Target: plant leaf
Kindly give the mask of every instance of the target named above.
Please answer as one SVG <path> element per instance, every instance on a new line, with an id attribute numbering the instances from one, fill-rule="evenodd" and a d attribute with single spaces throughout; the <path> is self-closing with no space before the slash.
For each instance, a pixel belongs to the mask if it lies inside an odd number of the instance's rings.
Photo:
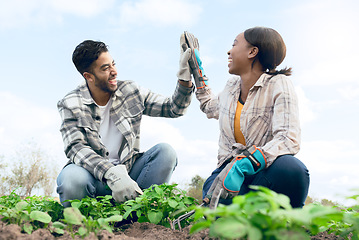
<path id="1" fill-rule="evenodd" d="M 54 222 L 52 223 L 52 227 L 61 229 L 65 229 L 66 227 L 66 225 L 64 223 L 56 221 L 57 222 Z"/>
<path id="2" fill-rule="evenodd" d="M 148 216 L 150 223 L 158 224 L 161 220 L 163 216 L 162 212 L 154 211 L 149 211 L 148 214 Z"/>
<path id="3" fill-rule="evenodd" d="M 21 211 L 25 209 L 29 204 L 25 201 L 21 201 L 19 202 L 15 205 L 15 209 L 18 211 Z"/>
<path id="4" fill-rule="evenodd" d="M 37 211 L 33 211 L 30 213 L 30 217 L 32 220 L 36 220 L 40 222 L 46 223 L 46 224 L 51 222 L 51 218 L 49 214 L 45 212 Z"/>
<path id="5" fill-rule="evenodd" d="M 83 216 L 79 210 L 79 209 L 71 207 L 63 209 L 65 210 L 63 214 L 66 221 L 68 223 L 76 225 L 81 225 L 82 223 Z"/>
<path id="6" fill-rule="evenodd" d="M 51 227 L 50 228 L 51 231 L 61 235 L 64 234 L 64 230 L 66 227 L 66 225 L 60 222 L 56 221 L 57 222 L 53 222 Z"/>
<path id="7" fill-rule="evenodd" d="M 79 235 L 81 236 L 85 236 L 87 233 L 87 229 L 84 227 L 80 227 L 78 231 Z"/>
<path id="8" fill-rule="evenodd" d="M 160 188 L 157 184 L 155 187 L 155 191 L 157 194 L 162 196 L 164 192 L 162 188 Z"/>
<path id="9" fill-rule="evenodd" d="M 120 215 L 115 215 L 111 216 L 105 219 L 106 222 L 118 222 L 123 220 L 123 217 Z"/>
<path id="10" fill-rule="evenodd" d="M 172 199 L 169 199 L 168 202 L 169 206 L 173 208 L 176 208 L 179 204 L 176 200 Z"/>
<path id="11" fill-rule="evenodd" d="M 269 233 L 272 235 L 268 235 L 267 233 L 267 237 L 274 237 L 274 239 L 289 240 L 309 240 L 310 238 L 310 236 L 303 231 L 295 230 L 296 231 L 282 229 L 278 229 L 280 230 L 276 230 Z"/>
<path id="12" fill-rule="evenodd" d="M 198 222 L 192 225 L 191 229 L 190 230 L 191 235 L 192 233 L 196 233 L 202 230 L 210 227 L 211 225 L 211 221 L 207 220 L 199 222 Z"/>
<path id="13" fill-rule="evenodd" d="M 25 223 L 23 227 L 23 229 L 27 234 L 31 234 L 33 230 L 33 226 L 29 223 Z"/>
<path id="14" fill-rule="evenodd" d="M 247 229 L 248 233 L 248 239 L 253 240 L 259 240 L 263 239 L 262 232 L 261 230 L 257 228 L 250 225 L 246 227 L 249 229 Z"/>
<path id="15" fill-rule="evenodd" d="M 243 237 L 247 235 L 248 231 L 247 233 L 248 228 L 242 223 L 233 218 L 219 218 L 218 220 L 213 223 L 210 227 L 210 235 L 213 235 L 221 237 L 227 239 L 238 239 Z"/>
<path id="16" fill-rule="evenodd" d="M 71 202 L 71 206 L 75 208 L 80 208 L 81 206 L 84 202 L 83 202 L 73 201 L 75 202 Z"/>

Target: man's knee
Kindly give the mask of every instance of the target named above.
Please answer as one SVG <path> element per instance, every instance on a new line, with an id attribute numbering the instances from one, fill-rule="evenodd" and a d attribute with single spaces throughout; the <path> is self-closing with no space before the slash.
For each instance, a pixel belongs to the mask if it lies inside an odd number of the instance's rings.
<path id="1" fill-rule="evenodd" d="M 62 170 L 58 177 L 57 182 L 58 187 L 57 188 L 57 192 L 60 196 L 60 200 L 62 201 L 76 199 L 81 199 L 86 196 L 90 196 L 94 195 L 95 188 L 91 182 L 91 175 L 88 171 L 81 167 L 72 165 L 69 165 Z"/>
<path id="2" fill-rule="evenodd" d="M 163 159 L 165 164 L 170 166 L 175 167 L 177 164 L 177 156 L 176 152 L 172 146 L 166 143 L 160 143 L 156 145 L 158 153 L 161 157 L 159 158 Z"/>
<path id="3" fill-rule="evenodd" d="M 65 191 L 72 191 L 76 192 L 79 190 L 86 189 L 88 184 L 89 184 L 88 178 L 84 177 L 86 176 L 73 174 L 72 175 L 68 175 L 63 181 L 58 184 L 59 188 L 61 186 L 64 192 Z"/>

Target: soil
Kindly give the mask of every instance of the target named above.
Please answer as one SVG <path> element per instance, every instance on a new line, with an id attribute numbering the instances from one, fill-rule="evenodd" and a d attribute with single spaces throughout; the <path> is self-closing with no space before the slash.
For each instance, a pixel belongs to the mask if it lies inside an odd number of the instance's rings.
<path id="1" fill-rule="evenodd" d="M 216 238 L 210 238 L 208 235 L 208 230 L 203 231 L 195 234 L 189 234 L 190 227 L 187 227 L 181 230 L 174 230 L 161 226 L 149 223 L 140 223 L 136 222 L 122 226 L 122 231 L 113 233 L 110 233 L 105 230 L 96 235 L 94 233 L 83 239 L 88 240 L 137 240 L 141 239 L 148 240 L 179 240 L 183 239 L 196 240 L 216 240 Z M 7 225 L 0 221 L 0 240 L 50 240 L 71 240 L 76 239 L 80 240 L 81 238 L 77 236 L 74 238 L 68 233 L 59 236 L 55 236 L 46 229 L 39 229 L 30 234 L 22 233 L 20 227 L 14 224 Z M 310 238 L 313 240 L 336 239 L 343 239 L 331 234 L 321 233 Z"/>

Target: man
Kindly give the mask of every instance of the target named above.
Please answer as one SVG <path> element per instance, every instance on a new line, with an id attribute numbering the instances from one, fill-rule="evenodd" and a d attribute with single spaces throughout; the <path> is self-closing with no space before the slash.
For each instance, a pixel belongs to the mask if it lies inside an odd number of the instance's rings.
<path id="1" fill-rule="evenodd" d="M 177 164 L 177 156 L 172 147 L 167 144 L 158 144 L 144 153 L 140 153 L 139 145 L 140 141 L 140 124 L 143 115 L 173 118 L 182 116 L 189 105 L 194 88 L 191 81 L 191 75 L 188 61 L 192 50 L 181 51 L 180 68 L 177 74 L 178 82 L 174 94 L 170 97 L 164 97 L 137 86 L 134 82 L 117 80 L 117 72 L 114 61 L 111 56 L 106 45 L 102 42 L 87 40 L 77 46 L 73 53 L 72 59 L 76 68 L 85 79 L 85 83 L 76 88 L 58 102 L 58 107 L 62 120 L 61 131 L 64 143 L 64 150 L 69 160 L 57 178 L 57 191 L 63 206 L 67 207 L 71 205 L 64 200 L 81 199 L 86 196 L 94 197 L 112 194 L 115 201 L 122 202 L 134 198 L 142 193 L 142 189 L 148 188 L 153 184 L 160 184 L 168 182 Z"/>

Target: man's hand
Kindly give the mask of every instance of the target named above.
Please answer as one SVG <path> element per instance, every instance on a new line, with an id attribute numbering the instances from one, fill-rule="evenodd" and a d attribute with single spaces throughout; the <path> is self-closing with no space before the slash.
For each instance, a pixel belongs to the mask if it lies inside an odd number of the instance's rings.
<path id="1" fill-rule="evenodd" d="M 105 174 L 105 176 L 104 176 L 107 181 L 107 185 L 109 186 L 112 191 L 112 195 L 116 202 L 122 203 L 128 200 L 133 199 L 134 199 L 141 194 L 143 194 L 143 192 L 135 181 L 131 179 L 127 172 L 125 165 L 116 165 L 108 170 Z"/>
<path id="2" fill-rule="evenodd" d="M 216 208 L 220 198 L 224 199 L 231 198 L 237 196 L 239 192 L 244 181 L 246 175 L 253 175 L 265 168 L 266 164 L 266 160 L 264 154 L 255 145 L 250 148 L 245 150 L 239 155 L 230 162 L 220 173 L 216 178 L 212 184 L 207 194 L 207 198 L 211 199 L 209 207 L 212 209 Z"/>
<path id="3" fill-rule="evenodd" d="M 183 48 L 185 52 L 187 48 L 191 48 L 191 56 L 189 60 L 189 64 L 194 78 L 197 89 L 203 88 L 203 87 L 207 86 L 207 83 L 208 79 L 205 75 L 204 70 L 202 66 L 202 62 L 200 58 L 199 49 L 199 45 L 198 40 L 194 35 L 190 33 L 185 31 L 184 33 L 185 39 L 186 44 L 182 44 L 182 48 Z"/>
<path id="4" fill-rule="evenodd" d="M 187 48 L 183 49 L 185 48 L 181 47 L 185 44 L 186 44 L 185 36 L 186 35 L 182 34 L 180 40 L 180 52 L 181 50 L 179 65 L 179 71 L 177 72 L 177 76 L 179 80 L 186 81 L 191 81 L 191 73 L 190 69 L 189 62 L 188 62 L 191 57 L 191 49 Z"/>

